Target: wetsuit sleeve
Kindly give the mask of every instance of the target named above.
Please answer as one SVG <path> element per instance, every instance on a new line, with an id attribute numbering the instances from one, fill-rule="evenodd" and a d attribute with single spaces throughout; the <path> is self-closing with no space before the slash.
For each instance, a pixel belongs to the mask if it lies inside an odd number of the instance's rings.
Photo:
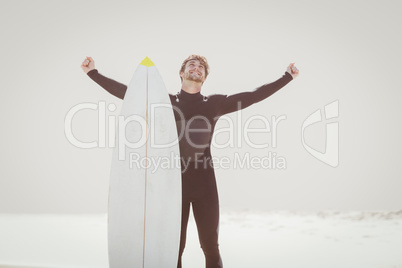
<path id="1" fill-rule="evenodd" d="M 223 96 L 219 101 L 219 108 L 216 114 L 219 116 L 236 111 L 243 109 L 253 104 L 263 100 L 270 96 L 290 82 L 294 78 L 286 71 L 282 77 L 275 81 L 261 86 L 252 91 L 248 92 L 243 92 L 231 95 L 221 95 Z"/>
<path id="2" fill-rule="evenodd" d="M 111 94 L 121 99 L 123 99 L 125 95 L 127 88 L 127 86 L 123 84 L 111 79 L 106 77 L 99 73 L 97 69 L 93 69 L 86 74 L 94 81 Z"/>

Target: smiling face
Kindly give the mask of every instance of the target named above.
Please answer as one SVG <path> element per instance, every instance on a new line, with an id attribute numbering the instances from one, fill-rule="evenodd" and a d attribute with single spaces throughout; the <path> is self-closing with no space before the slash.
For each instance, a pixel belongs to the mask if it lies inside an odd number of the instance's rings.
<path id="1" fill-rule="evenodd" d="M 203 83 L 204 82 L 206 78 L 205 74 L 206 74 L 204 65 L 199 62 L 201 61 L 197 60 L 191 60 L 186 63 L 185 67 L 184 72 L 180 72 L 180 77 L 181 75 L 182 80 L 189 80 L 191 81 Z"/>
<path id="2" fill-rule="evenodd" d="M 209 73 L 209 66 L 207 61 L 205 57 L 198 55 L 193 54 L 188 57 L 182 64 L 179 74 L 182 81 L 185 80 L 193 81 L 203 83 L 207 77 Z"/>

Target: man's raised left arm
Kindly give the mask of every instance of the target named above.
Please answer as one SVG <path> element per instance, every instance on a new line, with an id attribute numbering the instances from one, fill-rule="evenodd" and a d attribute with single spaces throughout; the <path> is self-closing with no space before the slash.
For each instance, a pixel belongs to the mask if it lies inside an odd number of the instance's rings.
<path id="1" fill-rule="evenodd" d="M 222 96 L 217 114 L 219 116 L 236 111 L 243 109 L 253 104 L 263 100 L 270 96 L 280 89 L 282 88 L 292 80 L 296 78 L 299 74 L 299 70 L 294 66 L 294 63 L 292 63 L 288 66 L 284 75 L 280 78 L 275 81 L 261 86 L 252 91 L 247 92 L 243 92 L 231 95 Z"/>

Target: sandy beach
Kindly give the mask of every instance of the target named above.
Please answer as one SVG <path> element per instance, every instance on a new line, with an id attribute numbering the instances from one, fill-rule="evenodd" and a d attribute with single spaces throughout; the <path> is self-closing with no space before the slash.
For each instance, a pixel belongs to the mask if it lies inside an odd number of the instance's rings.
<path id="1" fill-rule="evenodd" d="M 270 267 L 287 268 L 300 267 L 317 268 L 321 267 L 334 268 L 402 268 L 402 258 L 400 252 L 402 248 L 402 211 L 353 211 L 347 212 L 331 211 L 309 212 L 274 211 L 268 212 L 246 211 L 226 211 L 221 213 L 220 230 L 220 249 L 225 267 L 237 268 L 250 267 Z M 0 218 L 0 268 L 27 268 L 108 267 L 107 246 L 107 214 L 81 215 L 24 215 L 2 214 Z M 190 217 L 187 243 L 183 259 L 183 267 L 202 268 L 205 264 L 203 254 L 199 245 L 194 219 Z"/>

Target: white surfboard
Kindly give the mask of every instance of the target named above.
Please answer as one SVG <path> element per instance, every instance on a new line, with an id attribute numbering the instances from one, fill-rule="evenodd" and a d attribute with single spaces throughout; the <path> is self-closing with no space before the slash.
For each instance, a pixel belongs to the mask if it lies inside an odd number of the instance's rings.
<path id="1" fill-rule="evenodd" d="M 116 146 L 114 150 L 111 171 L 109 192 L 108 229 L 108 242 L 109 264 L 110 268 L 177 268 L 181 222 L 181 170 L 180 166 L 176 124 L 170 100 L 162 79 L 152 61 L 147 56 L 138 67 L 132 78 L 125 95 L 118 126 L 118 132 L 116 136 Z"/>

